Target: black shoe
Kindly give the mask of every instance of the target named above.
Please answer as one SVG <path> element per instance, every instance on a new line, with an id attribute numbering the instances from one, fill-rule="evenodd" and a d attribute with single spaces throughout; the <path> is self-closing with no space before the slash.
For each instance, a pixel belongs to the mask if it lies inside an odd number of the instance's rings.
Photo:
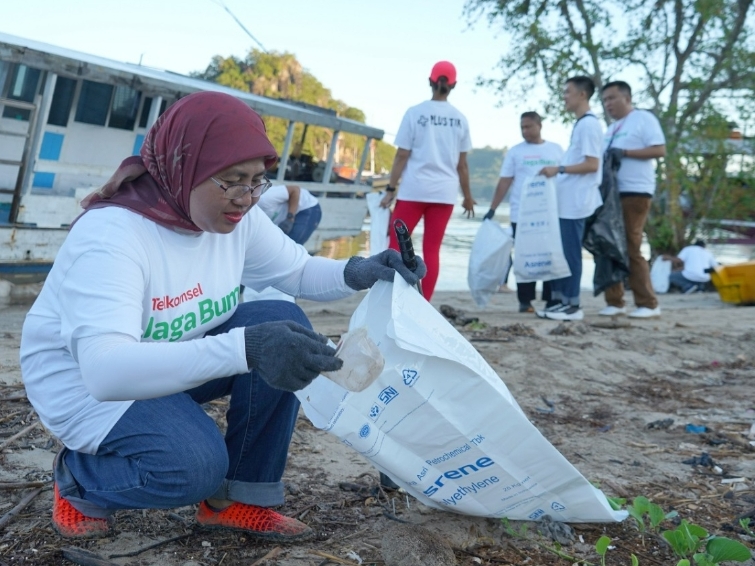
<path id="1" fill-rule="evenodd" d="M 519 305 L 519 313 L 531 313 L 535 312 L 535 310 L 531 303 L 525 303 Z"/>

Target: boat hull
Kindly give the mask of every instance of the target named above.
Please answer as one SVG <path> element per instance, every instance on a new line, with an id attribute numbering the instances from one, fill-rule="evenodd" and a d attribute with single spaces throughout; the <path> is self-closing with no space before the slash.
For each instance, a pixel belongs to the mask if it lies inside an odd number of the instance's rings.
<path id="1" fill-rule="evenodd" d="M 40 282 L 44 280 L 68 232 L 68 226 L 80 209 L 68 207 L 61 207 L 66 211 L 65 218 L 52 219 L 51 209 L 44 206 L 49 202 L 49 206 L 61 210 L 60 198 L 40 197 L 33 208 L 26 209 L 22 219 L 28 224 L 0 225 L 0 278 L 16 284 Z M 346 236 L 355 236 L 361 232 L 367 212 L 366 200 L 363 194 L 355 192 L 359 187 L 353 186 L 350 190 L 341 191 L 339 186 L 304 183 L 300 184 L 319 196 L 318 201 L 322 209 L 322 219 L 318 227 L 304 246 L 312 254 L 319 254 L 325 242 Z M 75 199 L 80 202 L 80 193 Z M 31 223 L 47 225 L 42 227 Z M 57 222 L 57 227 L 49 226 Z"/>

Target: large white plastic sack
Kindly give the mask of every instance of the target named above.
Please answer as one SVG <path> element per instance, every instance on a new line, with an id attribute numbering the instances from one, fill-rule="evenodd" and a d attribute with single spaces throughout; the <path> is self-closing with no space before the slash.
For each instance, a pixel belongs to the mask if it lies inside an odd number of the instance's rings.
<path id="1" fill-rule="evenodd" d="M 663 258 L 662 256 L 656 257 L 651 266 L 650 275 L 651 284 L 654 291 L 659 294 L 664 294 L 668 292 L 670 285 L 670 279 L 669 279 L 672 269 L 672 262 Z"/>
<path id="2" fill-rule="evenodd" d="M 480 307 L 485 307 L 500 285 L 510 266 L 513 239 L 510 231 L 502 227 L 499 223 L 489 219 L 484 219 L 473 242 L 469 258 L 468 273 L 468 285 L 475 303 Z"/>
<path id="3" fill-rule="evenodd" d="M 366 196 L 367 203 L 370 216 L 370 255 L 375 255 L 387 249 L 389 245 L 388 231 L 391 212 L 390 209 L 380 207 L 380 203 L 385 193 L 370 192 Z"/>
<path id="4" fill-rule="evenodd" d="M 626 512 L 612 510 L 605 496 L 593 486 L 545 439 L 525 415 L 499 377 L 471 345 L 399 275 L 393 284 L 380 281 L 370 290 L 351 318 L 350 330 L 364 326 L 384 357 L 385 366 L 377 380 L 360 393 L 351 393 L 321 375 L 297 395 L 307 416 L 316 427 L 329 431 L 366 458 L 424 504 L 441 509 L 471 515 L 533 521 L 546 514 L 561 522 L 610 522 L 625 519 Z"/>
<path id="5" fill-rule="evenodd" d="M 558 213 L 557 197 L 554 181 L 543 176 L 535 176 L 523 185 L 516 235 L 514 266 L 514 272 L 517 283 L 552 280 L 568 277 L 571 273 L 563 252 Z"/>

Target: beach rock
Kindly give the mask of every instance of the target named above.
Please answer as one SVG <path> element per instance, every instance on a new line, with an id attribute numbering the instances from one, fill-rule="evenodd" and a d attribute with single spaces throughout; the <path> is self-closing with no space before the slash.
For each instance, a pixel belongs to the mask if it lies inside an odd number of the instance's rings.
<path id="1" fill-rule="evenodd" d="M 543 515 L 537 523 L 537 530 L 543 535 L 562 545 L 571 545 L 575 538 L 575 534 L 573 530 L 568 524 L 553 520 L 549 515 Z"/>
<path id="2" fill-rule="evenodd" d="M 384 532 L 382 539 L 382 553 L 386 566 L 456 566 L 457 562 L 454 554 L 448 542 L 440 536 L 418 525 L 404 524 L 390 525 Z"/>

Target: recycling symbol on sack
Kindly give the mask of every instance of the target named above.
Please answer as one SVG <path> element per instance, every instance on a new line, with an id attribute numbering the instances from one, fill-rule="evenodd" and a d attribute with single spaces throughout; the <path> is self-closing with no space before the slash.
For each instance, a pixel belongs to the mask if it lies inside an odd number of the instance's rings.
<path id="1" fill-rule="evenodd" d="M 408 369 L 404 369 L 402 373 L 403 381 L 406 385 L 411 387 L 416 381 L 419 376 L 417 370 Z"/>

